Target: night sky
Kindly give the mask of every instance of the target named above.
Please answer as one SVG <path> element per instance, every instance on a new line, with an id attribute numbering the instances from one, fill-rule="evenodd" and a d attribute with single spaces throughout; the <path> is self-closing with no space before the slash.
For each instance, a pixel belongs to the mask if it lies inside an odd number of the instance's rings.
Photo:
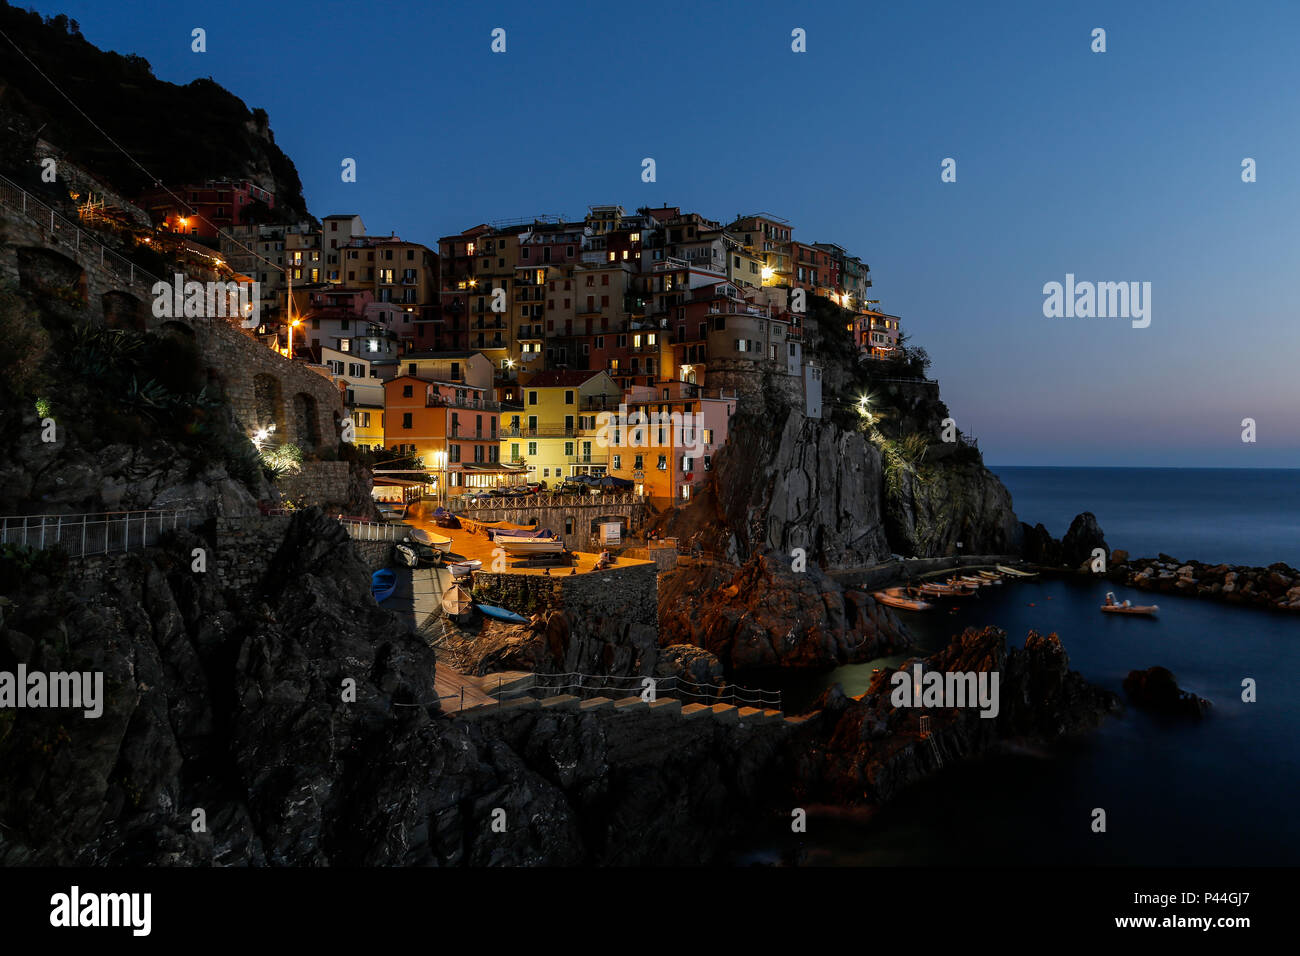
<path id="1" fill-rule="evenodd" d="M 933 371 L 962 430 L 978 435 L 987 462 L 998 464 L 1300 467 L 1300 347 L 1294 286 L 1300 163 L 1298 120 L 1300 5 L 1203 3 L 978 4 L 960 3 L 497 3 L 491 4 L 40 1 L 40 13 L 68 13 L 96 46 L 147 57 L 159 78 L 180 83 L 208 75 L 269 116 L 279 144 L 297 164 L 313 214 L 360 213 L 369 231 L 426 242 L 484 221 L 557 213 L 578 219 L 590 203 L 677 205 L 726 222 L 741 213 L 771 212 L 790 220 L 800 241 L 836 241 L 871 264 L 875 297 L 934 358 Z M 1120 318 L 1044 318 L 1044 283 L 1076 280 L 1152 283 L 1152 322 L 1143 330 Z M 356 158 L 359 182 L 345 185 L 338 174 L 343 157 Z M 190 52 L 192 28 L 206 28 L 208 53 Z M 1258 422 L 1258 444 L 1239 440 L 1244 417 Z M 941 160 L 957 160 L 957 182 L 940 182 Z M 642 158 L 656 159 L 657 183 L 641 182 Z M 489 51 L 495 27 L 506 29 L 506 54 Z M 807 53 L 791 52 L 791 30 L 807 32 Z M 1256 159 L 1258 182 L 1242 183 L 1244 157 Z M 1090 51 L 1095 27 L 1106 29 L 1107 53 Z"/>

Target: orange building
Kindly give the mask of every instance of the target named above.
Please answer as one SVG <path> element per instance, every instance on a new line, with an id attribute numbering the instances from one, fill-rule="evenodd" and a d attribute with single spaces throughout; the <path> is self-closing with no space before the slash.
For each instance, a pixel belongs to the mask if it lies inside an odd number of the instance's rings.
<path id="1" fill-rule="evenodd" d="M 427 475 L 425 492 L 442 498 L 455 497 L 467 491 L 522 480 L 524 473 L 521 468 L 501 463 L 498 430 L 500 404 L 489 397 L 489 390 L 459 382 L 426 380 L 403 374 L 385 383 L 384 442 L 386 448 L 412 454 L 420 458 Z"/>

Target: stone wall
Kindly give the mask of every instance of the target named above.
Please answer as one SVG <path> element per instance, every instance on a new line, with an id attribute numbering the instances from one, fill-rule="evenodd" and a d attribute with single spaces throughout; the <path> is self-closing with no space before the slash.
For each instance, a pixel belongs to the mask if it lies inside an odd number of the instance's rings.
<path id="1" fill-rule="evenodd" d="M 473 583 L 473 598 L 483 603 L 504 607 L 527 617 L 537 616 L 545 621 L 545 639 L 549 653 L 544 667 L 550 671 L 589 674 L 651 674 L 658 659 L 658 572 L 654 564 L 640 564 L 571 576 L 560 573 L 549 576 L 531 574 L 475 572 Z"/>
<path id="2" fill-rule="evenodd" d="M 303 463 L 301 471 L 297 474 L 276 479 L 274 484 L 284 499 L 292 501 L 298 506 L 319 505 L 328 511 L 333 510 L 337 512 L 349 503 L 350 472 L 348 463 L 341 461 L 309 461 Z"/>
<path id="3" fill-rule="evenodd" d="M 391 565 L 391 555 L 394 542 L 388 541 L 363 541 L 354 539 L 352 543 L 354 548 L 362 560 L 372 572 Z"/>
<path id="4" fill-rule="evenodd" d="M 646 509 L 644 501 L 632 501 L 630 495 L 584 497 L 573 495 L 552 496 L 541 495 L 522 499 L 518 502 L 502 501 L 489 507 L 469 506 L 457 511 L 462 517 L 485 522 L 502 521 L 527 526 L 536 518 L 539 528 L 546 528 L 558 535 L 568 549 L 588 552 L 601 549 L 592 539 L 598 532 L 591 531 L 590 526 L 593 520 L 604 517 L 625 517 L 628 533 L 634 532 L 644 525 Z M 573 533 L 566 533 L 566 522 L 570 518 L 573 522 Z"/>
<path id="5" fill-rule="evenodd" d="M 244 517 L 216 517 L 216 554 L 209 556 L 208 571 L 214 573 L 223 588 L 242 590 L 258 586 L 266 574 L 271 560 L 283 540 L 291 519 L 289 515 L 265 517 L 257 515 Z"/>

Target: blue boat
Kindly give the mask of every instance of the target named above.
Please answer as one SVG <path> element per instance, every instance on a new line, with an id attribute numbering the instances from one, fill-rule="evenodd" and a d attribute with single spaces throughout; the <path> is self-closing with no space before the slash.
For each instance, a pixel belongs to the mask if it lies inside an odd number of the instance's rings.
<path id="1" fill-rule="evenodd" d="M 481 613 L 488 617 L 510 623 L 523 624 L 528 623 L 528 619 L 506 609 L 500 607 L 482 604 L 475 605 Z"/>
<path id="2" fill-rule="evenodd" d="M 390 597 L 395 590 L 397 581 L 395 572 L 388 569 L 380 569 L 372 573 L 372 595 L 377 603 L 381 603 Z"/>

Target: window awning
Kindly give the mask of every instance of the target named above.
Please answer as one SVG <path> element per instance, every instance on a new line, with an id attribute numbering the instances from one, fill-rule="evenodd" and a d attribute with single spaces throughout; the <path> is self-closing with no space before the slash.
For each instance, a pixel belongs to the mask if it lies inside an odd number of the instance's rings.
<path id="1" fill-rule="evenodd" d="M 523 474 L 527 471 L 525 466 L 514 466 L 503 463 L 482 463 L 470 462 L 461 464 L 462 470 L 467 472 L 509 474 Z"/>

